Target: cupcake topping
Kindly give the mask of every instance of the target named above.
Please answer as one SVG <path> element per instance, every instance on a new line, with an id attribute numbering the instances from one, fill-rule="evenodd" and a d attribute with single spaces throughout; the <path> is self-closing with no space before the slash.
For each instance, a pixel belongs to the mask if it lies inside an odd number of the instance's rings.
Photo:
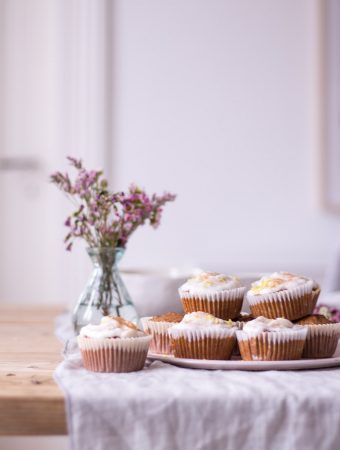
<path id="1" fill-rule="evenodd" d="M 83 336 L 91 338 L 125 338 L 140 337 L 145 336 L 145 333 L 140 330 L 135 324 L 120 317 L 110 316 L 106 316 L 101 319 L 100 325 L 89 324 L 81 328 L 80 332 L 80 336 Z"/>
<path id="2" fill-rule="evenodd" d="M 184 314 L 182 314 L 174 312 L 170 312 L 159 316 L 153 316 L 150 320 L 154 322 L 163 322 L 176 323 L 180 322 L 183 318 Z"/>
<path id="3" fill-rule="evenodd" d="M 183 318 L 181 322 L 171 327 L 171 330 L 178 329 L 207 328 L 205 327 L 224 328 L 232 328 L 235 324 L 230 320 L 226 321 L 216 317 L 211 314 L 198 311 L 200 312 L 195 312 L 186 314 Z"/>
<path id="4" fill-rule="evenodd" d="M 243 325 L 243 331 L 249 334 L 256 335 L 260 334 L 264 332 L 284 332 L 288 330 L 297 329 L 301 329 L 302 327 L 298 325 L 295 325 L 290 321 L 284 318 L 270 319 L 260 316 L 255 319 L 248 322 Z"/>
<path id="5" fill-rule="evenodd" d="M 314 286 L 314 281 L 306 277 L 296 275 L 286 272 L 275 272 L 268 276 L 264 276 L 259 280 L 253 283 L 248 295 L 259 295 L 273 293 L 278 292 L 284 290 L 291 289 L 310 283 Z"/>
<path id="6" fill-rule="evenodd" d="M 220 291 L 228 290 L 240 287 L 240 282 L 238 278 L 233 276 L 229 276 L 215 272 L 203 272 L 190 279 L 178 289 L 180 293 L 186 292 L 191 293 L 204 293 Z"/>
<path id="7" fill-rule="evenodd" d="M 335 323 L 330 320 L 328 320 L 325 316 L 317 314 L 313 314 L 305 317 L 294 322 L 300 325 L 319 325 L 330 324 Z"/>

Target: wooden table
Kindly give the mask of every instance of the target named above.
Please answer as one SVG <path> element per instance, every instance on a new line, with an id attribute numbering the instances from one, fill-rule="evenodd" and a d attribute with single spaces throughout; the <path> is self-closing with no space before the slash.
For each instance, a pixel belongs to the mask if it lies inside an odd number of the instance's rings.
<path id="1" fill-rule="evenodd" d="M 53 371 L 62 358 L 61 352 L 63 346 L 54 335 L 54 319 L 62 309 L 56 307 L 6 306 L 0 305 L 0 435 L 59 435 L 67 433 L 64 400 L 63 395 L 53 379 Z"/>

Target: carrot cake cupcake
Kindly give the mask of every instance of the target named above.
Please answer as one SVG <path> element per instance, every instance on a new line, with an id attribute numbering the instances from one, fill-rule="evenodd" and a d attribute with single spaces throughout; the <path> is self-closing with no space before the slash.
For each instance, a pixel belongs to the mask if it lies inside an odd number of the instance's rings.
<path id="1" fill-rule="evenodd" d="M 340 330 L 340 324 L 332 322 L 322 315 L 314 314 L 298 320 L 294 323 L 301 325 L 306 326 L 308 330 L 306 341 L 303 352 L 303 357 L 308 358 L 325 358 L 332 357 L 337 347 Z"/>
<path id="2" fill-rule="evenodd" d="M 181 322 L 171 327 L 168 331 L 171 338 L 172 347 L 175 357 L 198 359 L 221 360 L 225 360 L 229 359 L 236 341 L 235 332 L 237 328 L 231 320 L 227 321 L 218 318 L 208 313 L 199 311 L 191 313 L 185 315 Z"/>
<path id="3" fill-rule="evenodd" d="M 152 352 L 166 354 L 171 354 L 171 346 L 170 337 L 168 333 L 168 329 L 175 324 L 180 322 L 183 318 L 184 314 L 181 314 L 173 312 L 170 312 L 163 315 L 151 317 L 145 317 L 141 319 L 142 324 L 144 331 L 152 336 L 152 340 L 150 344 L 150 351 Z"/>
<path id="4" fill-rule="evenodd" d="M 108 316 L 104 316 L 99 325 L 89 324 L 80 329 L 80 333 L 77 339 L 81 354 L 84 366 L 86 369 L 97 372 L 128 372 L 140 370 L 144 367 L 145 362 L 150 342 L 152 338 L 136 327 L 134 323 L 128 321 L 120 317 Z"/>
<path id="5" fill-rule="evenodd" d="M 242 306 L 245 291 L 245 287 L 241 286 L 239 279 L 233 276 L 229 276 L 214 272 L 203 272 L 198 275 L 190 279 L 179 288 L 179 293 L 185 313 L 200 311 L 206 312 L 224 320 L 233 319 L 237 317 L 240 313 Z"/>
<path id="6" fill-rule="evenodd" d="M 312 313 L 318 296 L 313 294 L 313 287 L 315 290 L 315 285 L 314 281 L 305 277 L 294 275 L 287 272 L 276 272 L 270 275 L 262 277 L 259 281 L 254 282 L 246 297 L 250 307 L 251 312 L 254 317 L 264 316 L 268 318 L 276 318 L 283 317 L 290 320 L 298 319 Z"/>
<path id="7" fill-rule="evenodd" d="M 243 360 L 260 360 L 264 361 L 285 360 L 295 360 L 301 358 L 307 334 L 307 327 L 296 325 L 286 319 L 281 318 L 275 319 L 268 319 L 264 317 L 259 317 L 244 324 L 243 329 L 236 331 L 237 339 L 239 345 L 241 356 Z"/>

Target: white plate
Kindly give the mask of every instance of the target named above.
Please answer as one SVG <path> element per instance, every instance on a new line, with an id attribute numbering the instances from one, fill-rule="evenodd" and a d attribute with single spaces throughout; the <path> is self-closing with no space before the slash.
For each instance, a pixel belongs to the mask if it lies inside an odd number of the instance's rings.
<path id="1" fill-rule="evenodd" d="M 214 370 L 240 370 L 253 371 L 276 370 L 291 370 L 314 369 L 340 366 L 340 345 L 339 343 L 337 350 L 332 358 L 316 359 L 287 360 L 285 361 L 244 361 L 239 359 L 223 360 L 203 360 L 178 358 L 168 355 L 157 354 L 149 352 L 147 357 L 152 360 L 158 360 L 178 366 L 188 368 Z"/>

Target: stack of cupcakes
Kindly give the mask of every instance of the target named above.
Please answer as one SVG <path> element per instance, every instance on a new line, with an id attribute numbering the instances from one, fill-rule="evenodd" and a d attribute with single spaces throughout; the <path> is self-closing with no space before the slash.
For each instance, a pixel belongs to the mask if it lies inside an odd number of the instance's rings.
<path id="1" fill-rule="evenodd" d="M 319 316 L 312 315 L 320 290 L 319 285 L 309 278 L 285 272 L 276 272 L 253 283 L 246 296 L 251 311 L 250 315 L 241 312 L 246 289 L 236 277 L 213 272 L 203 272 L 189 280 L 178 289 L 185 316 L 172 313 L 164 316 L 143 319 L 144 332 L 152 335 L 151 350 L 156 353 L 171 354 L 177 357 L 200 359 L 228 359 L 239 351 L 243 360 L 291 360 L 303 357 L 310 358 L 328 357 L 333 355 L 338 342 L 339 326 Z"/>
<path id="2" fill-rule="evenodd" d="M 179 294 L 185 315 L 182 317 L 173 313 L 164 316 L 147 318 L 142 319 L 143 328 L 145 332 L 152 335 L 151 350 L 158 353 L 172 354 L 176 357 L 199 359 L 229 359 L 236 343 L 237 322 L 232 320 L 238 320 L 242 306 L 246 288 L 241 285 L 238 278 L 214 272 L 203 272 L 189 280 L 179 288 Z"/>
<path id="3" fill-rule="evenodd" d="M 320 293 L 320 288 L 318 284 L 309 278 L 292 274 L 287 272 L 276 272 L 268 276 L 263 277 L 254 283 L 246 296 L 252 315 L 257 319 L 246 324 L 237 334 L 242 358 L 247 360 L 251 359 L 262 360 L 298 359 L 302 357 L 313 358 L 329 357 L 333 355 L 337 345 L 339 328 L 338 324 L 325 323 L 325 319 L 313 319 L 313 311 Z"/>

